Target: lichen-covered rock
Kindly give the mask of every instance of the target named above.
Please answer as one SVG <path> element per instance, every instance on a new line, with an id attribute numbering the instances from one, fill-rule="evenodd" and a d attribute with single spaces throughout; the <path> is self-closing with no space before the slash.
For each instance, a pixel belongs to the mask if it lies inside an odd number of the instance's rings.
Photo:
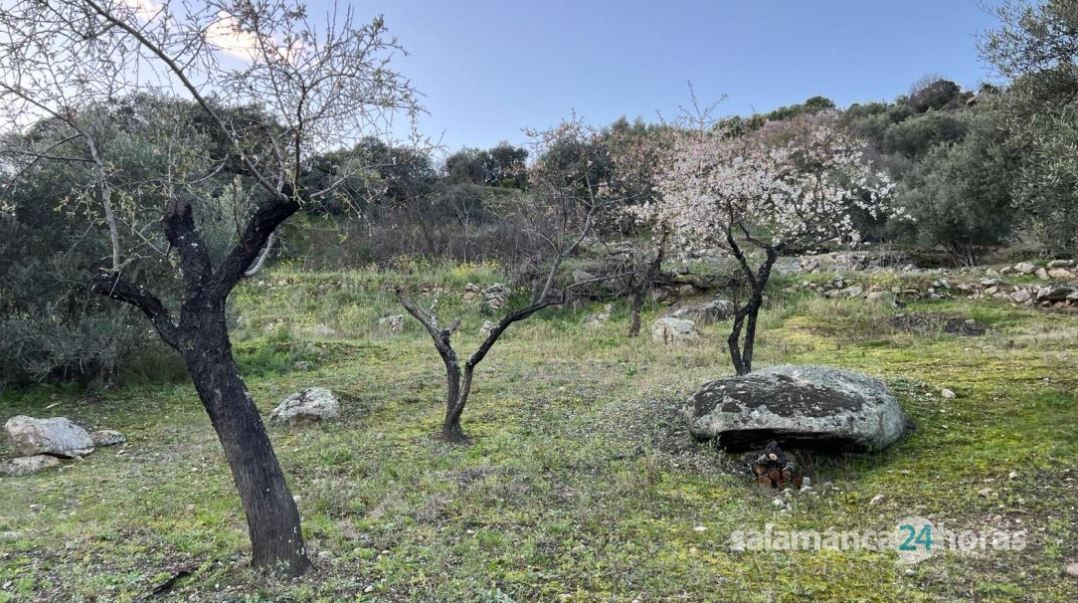
<path id="1" fill-rule="evenodd" d="M 90 436 L 85 430 L 64 417 L 58 417 L 46 419 L 38 419 L 26 416 L 16 416 L 6 422 L 5 427 L 12 449 L 16 455 L 24 457 L 44 454 L 68 458 L 73 458 L 88 455 L 94 450 L 94 444 Z"/>
<path id="2" fill-rule="evenodd" d="M 668 346 L 680 346 L 696 340 L 699 336 L 694 321 L 670 317 L 664 317 L 655 321 L 650 328 L 653 341 Z"/>
<path id="3" fill-rule="evenodd" d="M 0 463 L 0 475 L 4 476 L 15 477 L 29 475 L 51 468 L 59 466 L 61 463 L 56 457 L 48 455 L 33 455 L 11 459 Z"/>
<path id="4" fill-rule="evenodd" d="M 690 398 L 684 412 L 691 434 L 700 439 L 716 439 L 719 445 L 729 451 L 759 450 L 773 439 L 785 448 L 806 448 L 829 451 L 862 451 L 883 449 L 897 441 L 912 425 L 895 398 L 883 383 L 871 377 L 839 369 L 813 366 L 781 365 L 760 370 L 743 376 L 722 379 L 708 383 Z"/>
<path id="5" fill-rule="evenodd" d="M 127 439 L 125 435 L 118 431 L 107 429 L 93 431 L 89 434 L 93 442 L 95 447 L 103 447 L 119 445 L 126 443 Z"/>
<path id="6" fill-rule="evenodd" d="M 732 301 L 721 297 L 702 304 L 685 305 L 677 308 L 667 316 L 669 317 L 688 320 L 698 324 L 710 324 L 729 319 L 736 313 L 736 308 Z"/>
<path id="7" fill-rule="evenodd" d="M 270 416 L 270 423 L 296 424 L 334 419 L 339 416 L 340 407 L 339 402 L 329 389 L 318 387 L 304 389 L 290 396 L 282 401 L 272 412 Z"/>

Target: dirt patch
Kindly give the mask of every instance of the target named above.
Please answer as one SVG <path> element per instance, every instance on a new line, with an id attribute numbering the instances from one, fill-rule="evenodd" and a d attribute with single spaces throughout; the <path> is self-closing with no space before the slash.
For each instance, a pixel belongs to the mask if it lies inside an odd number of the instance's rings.
<path id="1" fill-rule="evenodd" d="M 920 335 L 937 335 L 943 333 L 967 336 L 983 336 L 987 331 L 987 327 L 971 318 L 960 317 L 925 313 L 927 314 L 898 314 L 891 319 L 891 325 L 898 331 Z"/>

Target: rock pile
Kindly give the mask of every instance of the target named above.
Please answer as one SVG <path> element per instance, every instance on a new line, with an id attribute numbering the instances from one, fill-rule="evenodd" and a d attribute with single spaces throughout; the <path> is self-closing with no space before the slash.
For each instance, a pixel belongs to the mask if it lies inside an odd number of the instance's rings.
<path id="1" fill-rule="evenodd" d="M 471 303 L 481 300 L 490 310 L 498 310 L 506 306 L 508 303 L 511 292 L 509 288 L 505 284 L 497 283 L 484 288 L 474 283 L 469 283 L 465 286 L 462 298 L 464 302 Z"/>
<path id="2" fill-rule="evenodd" d="M 866 287 L 847 281 L 846 276 L 837 276 L 829 282 L 819 283 L 806 280 L 786 287 L 785 292 L 809 291 L 829 298 L 842 299 L 863 299 L 870 302 L 897 305 L 906 302 L 926 299 L 937 300 L 961 297 L 973 299 L 991 298 L 1005 300 L 1018 304 L 1049 308 L 1065 308 L 1078 309 L 1078 284 L 1064 282 L 1070 280 L 1078 280 L 1071 260 L 1057 260 L 1049 263 L 1047 267 L 1040 267 L 1028 262 L 1022 262 L 998 271 L 988 270 L 983 278 L 962 282 L 955 282 L 943 277 L 933 279 L 927 285 L 884 288 L 879 286 Z M 1035 274 L 1040 280 L 1050 281 L 1046 284 L 1008 283 L 999 278 L 1009 275 L 1023 277 Z"/>
<path id="3" fill-rule="evenodd" d="M 485 288 L 482 293 L 485 305 L 492 310 L 497 310 L 501 309 L 507 305 L 509 300 L 510 292 L 509 288 L 503 284 L 497 283 Z"/>
<path id="4" fill-rule="evenodd" d="M 762 486 L 781 490 L 788 485 L 800 489 L 803 483 L 803 476 L 796 464 L 779 446 L 777 442 L 771 441 L 767 445 L 762 453 L 751 463 L 750 467 L 758 483 Z"/>

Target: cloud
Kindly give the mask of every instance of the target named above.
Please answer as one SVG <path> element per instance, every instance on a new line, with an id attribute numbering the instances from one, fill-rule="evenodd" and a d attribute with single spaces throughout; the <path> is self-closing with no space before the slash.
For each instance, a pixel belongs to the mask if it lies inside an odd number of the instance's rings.
<path id="1" fill-rule="evenodd" d="M 206 39 L 209 44 L 228 55 L 249 62 L 254 60 L 260 54 L 259 41 L 256 35 L 240 28 L 234 16 L 224 11 L 220 11 L 216 16 L 216 20 L 206 28 Z"/>
<path id="2" fill-rule="evenodd" d="M 154 0 L 119 0 L 120 3 L 133 11 L 140 18 L 146 21 L 149 21 L 156 17 L 162 10 L 162 5 Z"/>

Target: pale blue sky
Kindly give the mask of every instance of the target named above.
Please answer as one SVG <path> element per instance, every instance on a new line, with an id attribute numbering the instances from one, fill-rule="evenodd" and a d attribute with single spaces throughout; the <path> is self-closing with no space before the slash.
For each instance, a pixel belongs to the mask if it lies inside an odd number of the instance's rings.
<path id="1" fill-rule="evenodd" d="M 606 124 L 622 115 L 653 120 L 658 109 L 671 116 L 688 98 L 686 82 L 691 79 L 702 101 L 729 95 L 722 112 L 745 114 L 793 103 L 821 93 L 843 106 L 859 101 L 893 99 L 926 74 L 938 73 L 969 88 L 993 76 L 978 58 L 975 35 L 996 23 L 981 7 L 981 0 L 670 0 L 663 2 L 636 0 L 548 0 L 527 2 L 508 0 L 394 0 L 385 2 L 352 2 L 359 18 L 384 13 L 388 28 L 412 54 L 398 64 L 426 96 L 424 103 L 430 113 L 421 124 L 426 135 L 441 135 L 450 151 L 461 146 L 490 146 L 501 140 L 523 142 L 522 126 L 547 127 L 575 110 L 593 124 Z M 314 0 L 309 7 L 315 16 L 331 5 L 331 0 Z"/>

